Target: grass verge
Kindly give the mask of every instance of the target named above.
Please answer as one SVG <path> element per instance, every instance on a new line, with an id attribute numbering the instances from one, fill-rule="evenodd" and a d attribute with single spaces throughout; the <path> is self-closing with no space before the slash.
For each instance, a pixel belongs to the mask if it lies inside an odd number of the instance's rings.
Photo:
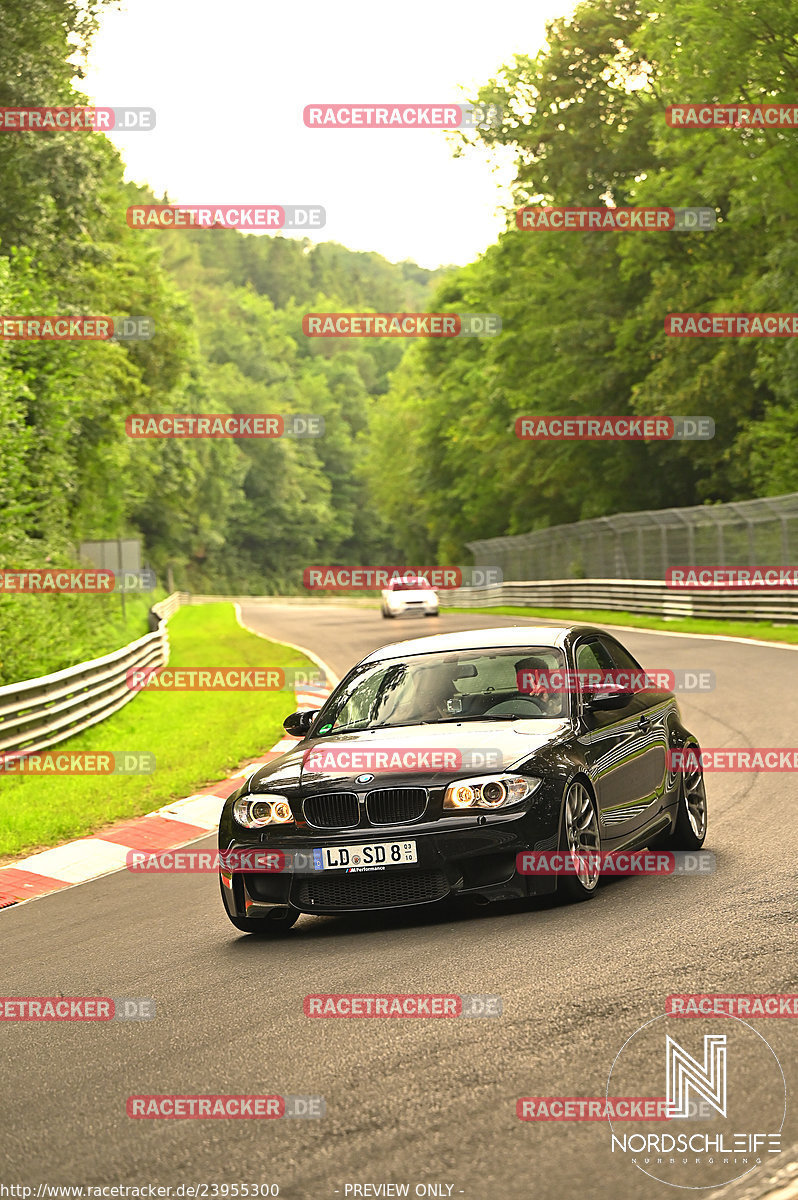
<path id="1" fill-rule="evenodd" d="M 559 609 L 510 606 L 463 608 L 453 606 L 445 611 L 474 612 L 499 615 L 544 618 L 577 624 L 581 623 L 595 625 L 624 625 L 643 629 L 664 630 L 669 632 L 723 635 L 794 644 L 798 643 L 798 627 L 791 625 L 782 626 L 762 621 L 743 621 L 690 618 L 669 620 L 638 614 L 608 610 Z"/>
<path id="2" fill-rule="evenodd" d="M 153 594 L 131 592 L 123 596 L 117 593 L 93 595 L 3 593 L 0 597 L 0 686 L 49 674 L 88 660 L 101 657 L 146 634 L 149 628 L 148 611 L 151 605 L 166 594 L 161 590 Z"/>
<path id="3" fill-rule="evenodd" d="M 293 691 L 168 692 L 144 691 L 117 713 L 87 731 L 52 748 L 59 751 L 148 751 L 155 755 L 156 770 L 149 775 L 61 776 L 4 776 L 0 788 L 0 860 L 90 834 L 111 822 L 147 813 L 227 775 L 243 761 L 269 749 L 282 734 L 282 721 L 295 707 Z M 289 647 L 257 637 L 239 626 L 231 603 L 181 608 L 169 622 L 171 650 L 170 668 L 186 669 L 202 667 L 317 668 L 305 656 Z"/>

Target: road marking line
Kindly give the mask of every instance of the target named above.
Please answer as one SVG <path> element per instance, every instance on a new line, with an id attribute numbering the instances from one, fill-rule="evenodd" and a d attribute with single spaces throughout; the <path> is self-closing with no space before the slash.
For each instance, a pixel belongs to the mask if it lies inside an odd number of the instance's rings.
<path id="1" fill-rule="evenodd" d="M 99 838 L 90 838 L 77 840 L 32 856 L 24 860 L 24 870 L 68 883 L 82 882 L 125 865 L 127 848 Z"/>

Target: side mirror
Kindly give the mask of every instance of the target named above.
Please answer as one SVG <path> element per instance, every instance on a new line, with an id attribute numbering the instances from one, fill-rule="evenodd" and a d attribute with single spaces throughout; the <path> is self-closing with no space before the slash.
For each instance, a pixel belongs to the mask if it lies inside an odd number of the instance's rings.
<path id="1" fill-rule="evenodd" d="M 304 710 L 298 711 L 286 717 L 283 723 L 283 727 L 289 735 L 297 737 L 303 737 L 310 727 L 319 711 L 317 708 L 316 710 Z"/>
<path id="2" fill-rule="evenodd" d="M 631 691 L 599 691 L 585 693 L 583 697 L 584 708 L 588 711 L 611 711 L 626 707 L 632 700 L 635 693 Z"/>

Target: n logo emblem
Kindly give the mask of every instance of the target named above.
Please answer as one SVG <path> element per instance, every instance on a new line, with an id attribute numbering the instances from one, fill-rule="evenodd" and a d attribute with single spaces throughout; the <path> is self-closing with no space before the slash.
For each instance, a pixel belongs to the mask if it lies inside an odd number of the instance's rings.
<path id="1" fill-rule="evenodd" d="M 722 1117 L 726 1117 L 726 1035 L 704 1035 L 704 1061 L 702 1065 L 671 1037 L 666 1034 L 666 1093 L 668 1118 L 689 1118 L 689 1091 L 706 1100 Z"/>

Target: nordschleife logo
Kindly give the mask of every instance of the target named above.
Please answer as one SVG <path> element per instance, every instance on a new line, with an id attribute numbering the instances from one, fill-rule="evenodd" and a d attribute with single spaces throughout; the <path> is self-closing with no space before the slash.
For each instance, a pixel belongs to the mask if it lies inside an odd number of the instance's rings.
<path id="1" fill-rule="evenodd" d="M 786 1117 L 786 1082 L 780 1062 L 768 1042 L 751 1024 L 731 1015 L 688 1020 L 668 1015 L 647 1022 L 628 1038 L 613 1062 L 607 1082 L 606 1096 L 628 1095 L 665 1099 L 661 1118 L 635 1122 L 633 1130 L 610 1119 L 609 1151 L 645 1174 L 669 1186 L 692 1190 L 717 1188 L 741 1178 L 782 1151 L 781 1133 Z"/>

